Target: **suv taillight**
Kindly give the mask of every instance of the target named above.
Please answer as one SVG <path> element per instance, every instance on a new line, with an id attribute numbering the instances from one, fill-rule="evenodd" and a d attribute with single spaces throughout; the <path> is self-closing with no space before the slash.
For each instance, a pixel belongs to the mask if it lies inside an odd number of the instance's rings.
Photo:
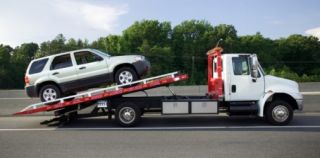
<path id="1" fill-rule="evenodd" d="M 30 82 L 30 81 L 28 76 L 25 76 L 24 80 L 25 78 L 25 83 L 27 86 Z"/>

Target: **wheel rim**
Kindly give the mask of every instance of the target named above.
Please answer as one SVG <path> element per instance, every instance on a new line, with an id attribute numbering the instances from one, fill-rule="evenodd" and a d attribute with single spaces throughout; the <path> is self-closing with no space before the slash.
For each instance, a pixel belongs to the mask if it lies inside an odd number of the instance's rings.
<path id="1" fill-rule="evenodd" d="M 136 117 L 136 113 L 134 109 L 130 107 L 126 107 L 122 108 L 119 112 L 119 117 L 120 121 L 126 124 L 128 124 L 132 123 L 135 119 Z"/>
<path id="2" fill-rule="evenodd" d="M 279 105 L 275 107 L 274 108 L 272 111 L 272 116 L 275 121 L 279 122 L 283 122 L 287 120 L 289 116 L 289 112 L 288 108 L 283 105 Z"/>
<path id="3" fill-rule="evenodd" d="M 57 92 L 52 88 L 48 88 L 44 90 L 43 95 L 42 95 L 44 100 L 47 101 L 51 101 L 56 99 L 57 97 Z"/>
<path id="4" fill-rule="evenodd" d="M 131 72 L 127 71 L 122 71 L 119 75 L 119 80 L 121 84 L 131 83 L 133 80 L 133 76 Z"/>

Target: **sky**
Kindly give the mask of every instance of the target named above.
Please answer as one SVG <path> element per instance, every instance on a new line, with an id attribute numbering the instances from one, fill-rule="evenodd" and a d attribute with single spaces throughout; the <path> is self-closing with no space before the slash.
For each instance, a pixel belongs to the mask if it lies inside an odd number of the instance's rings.
<path id="1" fill-rule="evenodd" d="M 15 47 L 23 43 L 32 42 L 40 43 L 44 41 L 52 40 L 56 35 L 61 33 L 67 38 L 84 39 L 88 39 L 90 42 L 104 36 L 111 34 L 121 34 L 123 30 L 130 26 L 136 21 L 147 19 L 153 19 L 161 21 L 169 21 L 174 26 L 179 24 L 183 21 L 193 19 L 206 20 L 214 26 L 221 24 L 229 24 L 234 25 L 239 35 L 251 35 L 259 32 L 269 38 L 275 39 L 288 36 L 292 34 L 314 35 L 320 38 L 320 0 L 0 0 L 0 43 Z"/>

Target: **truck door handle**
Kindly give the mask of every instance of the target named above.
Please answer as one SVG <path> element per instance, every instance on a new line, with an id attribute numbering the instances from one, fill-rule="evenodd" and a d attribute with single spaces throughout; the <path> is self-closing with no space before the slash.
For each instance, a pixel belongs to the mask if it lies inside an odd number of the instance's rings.
<path id="1" fill-rule="evenodd" d="M 59 73 L 60 72 L 55 72 L 51 75 L 58 75 Z"/>
<path id="2" fill-rule="evenodd" d="M 79 68 L 80 70 L 85 69 L 87 68 L 84 66 Z"/>
<path id="3" fill-rule="evenodd" d="M 232 85 L 231 89 L 233 94 L 234 93 L 236 92 L 236 85 Z"/>

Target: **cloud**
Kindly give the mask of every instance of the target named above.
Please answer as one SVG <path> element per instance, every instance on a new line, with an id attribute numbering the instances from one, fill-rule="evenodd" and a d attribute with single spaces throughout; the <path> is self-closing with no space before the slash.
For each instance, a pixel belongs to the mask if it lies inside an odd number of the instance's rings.
<path id="1" fill-rule="evenodd" d="M 38 43 L 53 39 L 57 34 L 62 33 L 68 38 L 72 37 L 77 38 L 86 38 L 90 41 L 97 39 L 99 37 L 112 33 L 118 33 L 117 26 L 120 24 L 121 16 L 128 13 L 128 5 L 126 4 L 115 3 L 111 4 L 104 1 L 92 1 L 70 0 L 30 0 L 26 1 L 14 0 L 8 1 L 0 1 L 0 43 L 16 46 L 26 42 L 34 42 Z"/>
<path id="2" fill-rule="evenodd" d="M 113 6 L 105 4 L 100 5 L 98 4 L 91 4 L 91 3 L 72 0 L 67 1 L 63 0 L 57 0 L 56 3 L 57 6 L 64 14 L 74 18 L 74 20 L 82 20 L 90 27 L 99 30 L 103 30 L 109 32 L 110 32 L 117 26 L 117 22 L 120 15 L 127 13 L 127 5 L 115 6 Z"/>
<path id="3" fill-rule="evenodd" d="M 305 31 L 306 34 L 311 35 L 317 37 L 320 41 L 320 27 L 316 27 L 318 28 L 313 28 Z"/>

